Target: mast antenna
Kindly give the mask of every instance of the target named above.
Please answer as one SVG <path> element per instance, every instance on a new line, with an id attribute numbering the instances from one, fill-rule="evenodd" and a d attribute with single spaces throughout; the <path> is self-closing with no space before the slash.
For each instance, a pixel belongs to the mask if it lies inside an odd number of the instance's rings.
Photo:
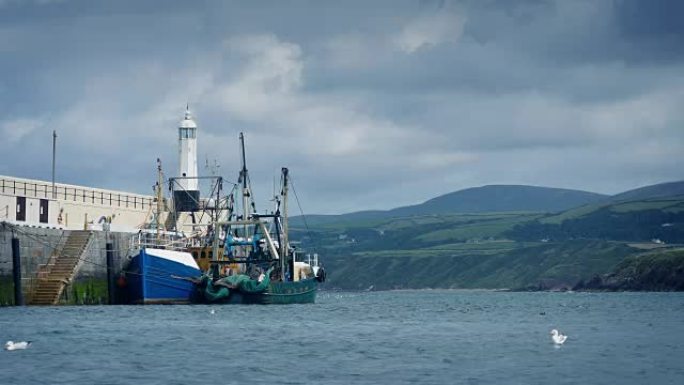
<path id="1" fill-rule="evenodd" d="M 163 208 L 163 197 L 162 188 L 163 182 L 162 165 L 161 160 L 157 157 L 157 164 L 158 178 L 156 187 L 157 209 L 156 217 L 157 231 L 157 244 L 160 244 L 162 227 L 161 220 L 161 215 Z"/>
<path id="2" fill-rule="evenodd" d="M 251 195 L 248 183 L 248 171 L 246 165 L 246 160 L 244 140 L 244 134 L 241 132 L 239 137 L 240 141 L 242 161 L 242 168 L 240 172 L 239 181 L 242 185 L 243 220 L 248 220 L 249 214 L 249 200 Z M 247 231 L 248 231 L 247 224 L 244 227 L 244 236 L 248 237 Z"/>

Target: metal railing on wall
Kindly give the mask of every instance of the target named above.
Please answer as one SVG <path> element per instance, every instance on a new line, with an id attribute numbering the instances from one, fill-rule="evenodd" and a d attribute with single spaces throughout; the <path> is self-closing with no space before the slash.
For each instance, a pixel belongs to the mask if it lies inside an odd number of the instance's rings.
<path id="1" fill-rule="evenodd" d="M 101 191 L 65 186 L 55 186 L 53 196 L 53 189 L 52 185 L 43 183 L 12 180 L 4 179 L 0 178 L 0 191 L 4 194 L 10 193 L 13 195 L 18 195 L 37 198 L 52 199 L 85 203 L 114 207 L 123 207 L 143 210 L 149 208 L 153 205 L 153 198 Z"/>

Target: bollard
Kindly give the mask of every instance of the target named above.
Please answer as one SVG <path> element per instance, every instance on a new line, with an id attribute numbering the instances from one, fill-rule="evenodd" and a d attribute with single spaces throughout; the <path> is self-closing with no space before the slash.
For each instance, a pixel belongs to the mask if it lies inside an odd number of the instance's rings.
<path id="1" fill-rule="evenodd" d="M 113 250 L 113 246 L 111 242 L 106 242 L 106 255 L 107 277 L 108 301 L 109 305 L 115 304 L 115 297 L 114 274 L 114 265 Z"/>
<path id="2" fill-rule="evenodd" d="M 11 242 L 12 246 L 13 266 L 14 299 L 15 306 L 24 306 L 24 302 L 22 292 L 21 266 L 20 249 L 20 245 L 18 237 L 13 237 Z"/>

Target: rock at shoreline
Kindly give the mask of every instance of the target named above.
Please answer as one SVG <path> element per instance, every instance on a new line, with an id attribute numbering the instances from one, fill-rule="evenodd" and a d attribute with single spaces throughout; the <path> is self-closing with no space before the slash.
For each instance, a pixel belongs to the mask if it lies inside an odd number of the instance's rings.
<path id="1" fill-rule="evenodd" d="M 576 290 L 619 291 L 684 291 L 684 249 L 679 249 L 643 254 L 627 258 L 617 266 L 613 272 L 603 275 L 597 275 L 587 281 L 578 284 L 572 289 Z"/>

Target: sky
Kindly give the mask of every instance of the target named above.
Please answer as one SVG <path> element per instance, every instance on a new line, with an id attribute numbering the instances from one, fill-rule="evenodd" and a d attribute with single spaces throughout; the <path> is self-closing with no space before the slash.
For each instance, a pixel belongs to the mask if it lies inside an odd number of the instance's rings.
<path id="1" fill-rule="evenodd" d="M 578 189 L 610 194 L 650 184 L 684 179 L 684 22 L 684 2 L 676 0 L 416 1 L 144 1 L 0 0 L 0 175 L 51 180 L 52 130 L 57 130 L 57 182 L 151 194 L 156 175 L 156 159 L 161 158 L 166 176 L 178 175 L 178 125 L 188 104 L 197 122 L 200 175 L 211 174 L 210 163 L 229 182 L 236 182 L 240 165 L 238 133 L 245 132 L 248 166 L 259 211 L 265 210 L 282 166 L 288 166 L 304 213 L 338 213 L 415 204 L 451 191 L 491 184 L 522 184 Z"/>

